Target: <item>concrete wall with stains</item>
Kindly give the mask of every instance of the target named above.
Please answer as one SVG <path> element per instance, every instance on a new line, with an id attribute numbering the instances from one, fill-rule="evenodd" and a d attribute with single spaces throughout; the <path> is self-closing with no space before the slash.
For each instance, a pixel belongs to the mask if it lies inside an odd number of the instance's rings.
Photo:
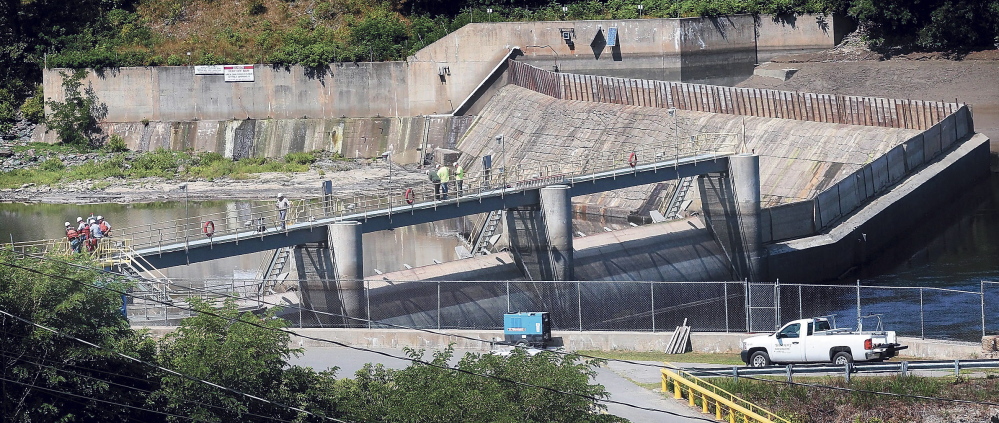
<path id="1" fill-rule="evenodd" d="M 417 52 L 404 62 L 334 63 L 321 70 L 292 66 L 255 65 L 253 82 L 225 82 L 222 75 L 195 75 L 193 66 L 130 67 L 92 71 L 84 81 L 108 107 L 107 122 L 222 120 L 247 119 L 324 119 L 353 117 L 410 116 L 451 113 L 463 102 L 515 46 L 524 52 L 524 61 L 549 69 L 556 67 L 565 72 L 661 80 L 692 80 L 720 84 L 730 83 L 733 72 L 747 73 L 757 61 L 757 45 L 785 50 L 832 47 L 836 40 L 827 23 L 811 16 L 803 16 L 791 24 L 745 16 L 705 18 L 485 23 L 469 24 Z M 63 100 L 61 69 L 47 69 L 42 73 L 46 101 Z M 617 31 L 616 41 L 609 40 L 611 27 Z M 570 33 L 568 43 L 563 37 L 563 32 Z"/>

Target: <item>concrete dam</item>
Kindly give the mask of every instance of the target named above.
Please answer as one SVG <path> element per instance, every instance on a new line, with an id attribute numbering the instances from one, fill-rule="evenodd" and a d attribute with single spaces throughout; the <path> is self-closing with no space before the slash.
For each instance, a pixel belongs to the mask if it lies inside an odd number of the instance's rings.
<path id="1" fill-rule="evenodd" d="M 563 162 L 592 156 L 617 157 L 626 167 L 632 152 L 651 145 L 668 154 L 670 146 L 693 145 L 705 149 L 734 146 L 735 152 L 759 157 L 755 192 L 740 192 L 727 172 L 681 180 L 574 197 L 571 210 L 579 214 L 628 218 L 642 224 L 638 227 L 572 239 L 575 279 L 586 281 L 671 281 L 752 280 L 803 283 L 834 279 L 848 274 L 918 226 L 928 210 L 945 205 L 958 192 L 989 174 L 989 139 L 975 132 L 971 108 L 962 104 L 733 88 L 662 80 L 694 80 L 708 68 L 734 63 L 750 66 L 769 53 L 832 47 L 842 32 L 835 21 L 803 16 L 797 25 L 781 25 L 774 19 L 732 18 L 476 24 L 449 35 L 404 61 L 385 64 L 332 64 L 328 76 L 309 78 L 303 69 L 258 68 L 259 84 L 225 84 L 182 67 L 134 68 L 87 79 L 111 110 L 104 130 L 122 135 L 131 149 L 186 148 L 223 152 L 227 157 L 272 156 L 323 148 L 351 157 L 375 157 L 391 149 L 395 161 L 408 164 L 435 148 L 455 150 L 473 173 L 483 171 L 482 157 L 489 156 L 551 175 Z M 493 254 L 369 277 L 364 284 L 383 309 L 412 310 L 414 302 L 433 301 L 407 291 L 406 281 L 491 280 L 528 281 L 538 274 L 522 256 L 533 249 L 529 222 L 544 221 L 540 210 L 518 209 L 503 214 Z M 679 221 L 646 224 L 650 216 L 672 203 L 686 205 Z M 495 292 L 470 287 L 461 305 L 493 300 Z M 58 93 L 59 74 L 46 70 L 46 93 Z M 621 35 L 613 45 L 606 39 L 610 27 Z M 37 133 L 37 140 L 51 140 L 51 134 Z M 570 28 L 574 44 L 561 36 Z M 637 157 L 648 163 L 664 157 Z"/>

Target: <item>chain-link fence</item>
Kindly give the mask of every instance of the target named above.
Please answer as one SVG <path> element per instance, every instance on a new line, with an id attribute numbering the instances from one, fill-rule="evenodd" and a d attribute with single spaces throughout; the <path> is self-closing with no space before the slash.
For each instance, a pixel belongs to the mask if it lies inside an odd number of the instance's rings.
<path id="1" fill-rule="evenodd" d="M 734 282 L 541 281 L 390 281 L 365 281 L 362 289 L 354 291 L 340 289 L 341 284 L 331 281 L 287 281 L 269 284 L 258 281 L 226 281 L 241 299 L 241 308 L 284 306 L 280 315 L 299 327 L 345 327 L 502 330 L 503 313 L 522 311 L 546 311 L 550 313 L 554 330 L 670 332 L 685 322 L 695 331 L 740 332 L 771 332 L 790 320 L 818 316 L 835 316 L 838 327 L 877 329 L 879 324 L 904 336 L 977 342 L 986 332 L 999 330 L 999 309 L 989 306 L 989 298 L 999 298 L 999 282 L 982 282 L 978 291 L 926 287 L 892 287 L 860 285 L 818 285 Z M 145 309 L 136 306 L 130 316 L 135 323 L 154 324 L 176 323 L 163 305 L 152 305 Z M 191 294 L 202 298 L 221 295 L 215 286 L 208 294 L 189 287 Z M 268 293 L 258 286 L 285 288 L 285 294 Z M 179 297 L 170 299 L 176 304 L 184 299 Z"/>

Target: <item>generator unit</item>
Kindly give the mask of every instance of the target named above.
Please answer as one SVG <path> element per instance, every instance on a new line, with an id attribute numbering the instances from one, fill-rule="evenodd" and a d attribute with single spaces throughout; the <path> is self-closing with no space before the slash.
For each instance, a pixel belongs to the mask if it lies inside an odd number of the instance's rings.
<path id="1" fill-rule="evenodd" d="M 551 324 L 550 317 L 548 312 L 520 312 L 504 314 L 504 343 L 511 345 L 523 345 L 544 348 L 547 343 L 551 341 Z"/>

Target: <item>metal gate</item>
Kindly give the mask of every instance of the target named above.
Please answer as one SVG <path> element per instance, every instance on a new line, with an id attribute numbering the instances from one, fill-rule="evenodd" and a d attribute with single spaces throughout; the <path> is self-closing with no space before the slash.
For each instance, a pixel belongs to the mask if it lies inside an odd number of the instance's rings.
<path id="1" fill-rule="evenodd" d="M 747 332 L 771 332 L 776 330 L 779 323 L 778 310 L 779 298 L 778 285 L 766 283 L 756 283 L 746 282 L 747 287 L 746 292 Z"/>

